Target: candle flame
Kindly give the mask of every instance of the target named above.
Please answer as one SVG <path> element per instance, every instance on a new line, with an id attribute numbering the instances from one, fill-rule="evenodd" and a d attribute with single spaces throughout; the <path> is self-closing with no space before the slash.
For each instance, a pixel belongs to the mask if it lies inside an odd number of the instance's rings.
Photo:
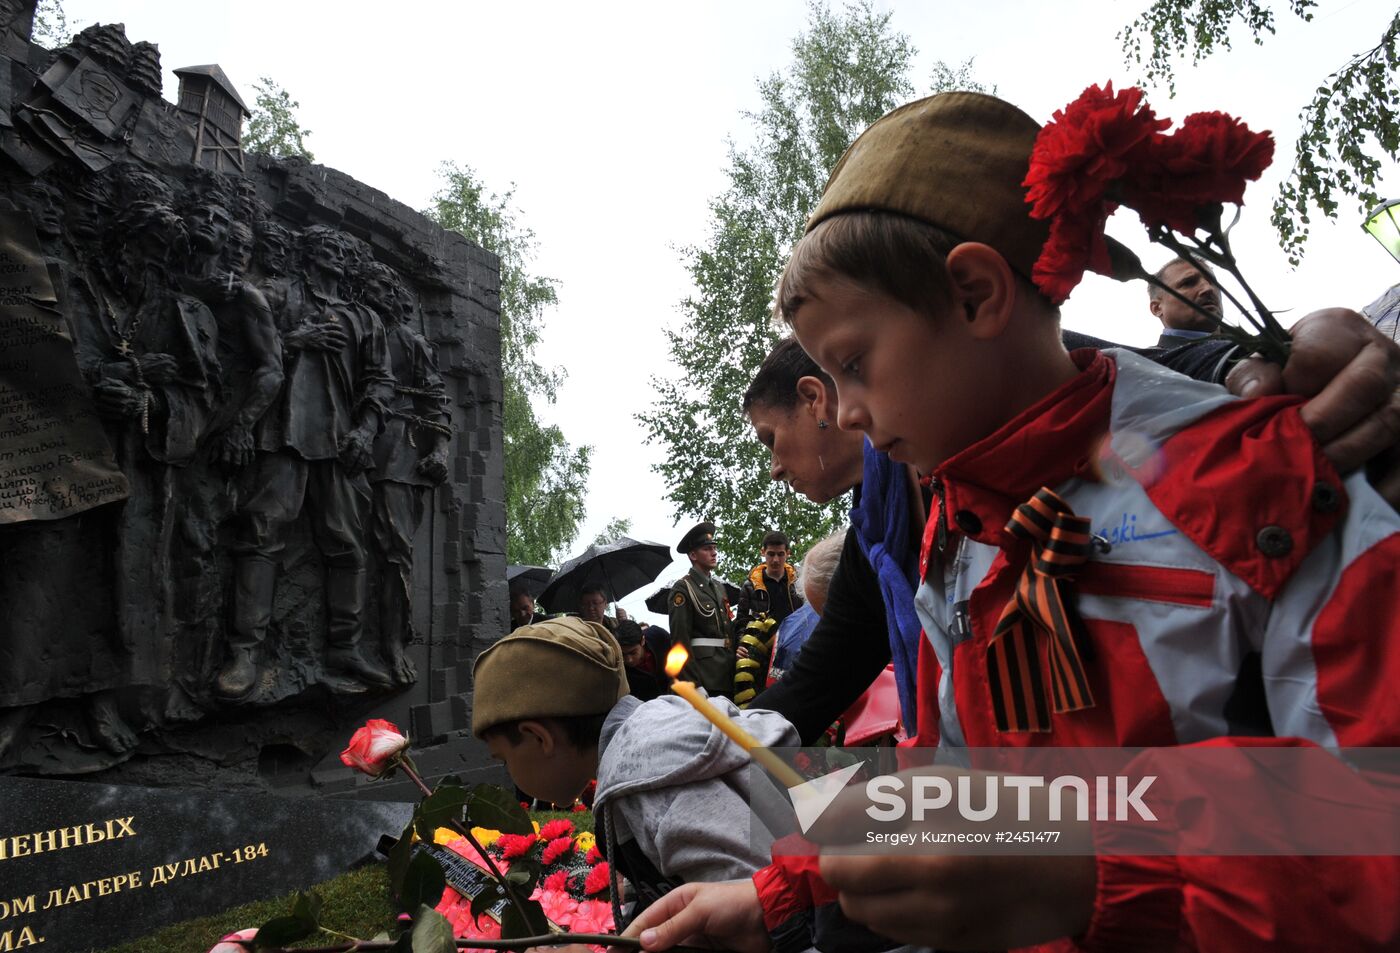
<path id="1" fill-rule="evenodd" d="M 669 651 L 666 658 L 665 669 L 667 675 L 673 679 L 677 677 L 687 662 L 689 653 L 684 645 L 677 643 Z"/>

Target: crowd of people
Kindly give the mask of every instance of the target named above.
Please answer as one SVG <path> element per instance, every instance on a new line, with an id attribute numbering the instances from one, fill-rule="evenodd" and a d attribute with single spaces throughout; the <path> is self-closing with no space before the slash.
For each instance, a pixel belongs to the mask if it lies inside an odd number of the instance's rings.
<path id="1" fill-rule="evenodd" d="M 793 332 L 768 354 L 742 401 L 756 438 L 772 452 L 771 476 L 819 504 L 853 491 L 850 529 L 813 547 L 793 574 L 786 538 L 767 537 L 740 617 L 787 612 L 771 643 L 773 683 L 742 709 L 734 703 L 735 633 L 715 571 L 714 525 L 700 523 L 679 542 L 692 567 L 670 592 L 670 639 L 690 649 L 685 675 L 705 688 L 716 706 L 769 747 L 814 743 L 884 679 L 898 731 L 913 745 L 945 751 L 1036 746 L 1118 748 L 1287 746 L 1386 747 L 1400 744 L 1400 710 L 1389 688 L 1400 675 L 1400 630 L 1391 609 L 1400 593 L 1400 532 L 1395 475 L 1400 350 L 1353 310 L 1317 311 L 1294 324 L 1288 363 L 1272 366 L 1216 333 L 1221 307 L 1214 274 L 1193 259 L 1167 261 L 1146 307 L 1164 323 L 1159 346 L 1137 351 L 1060 330 L 1058 311 L 1032 279 L 1047 229 L 1028 215 L 1022 183 L 1038 124 L 995 97 L 950 92 L 905 106 L 872 125 L 838 165 L 777 287 L 776 310 Z M 522 606 L 515 629 L 477 660 L 474 729 L 529 794 L 568 801 L 596 777 L 599 839 L 614 867 L 618 922 L 649 951 L 698 944 L 748 953 L 776 950 L 871 951 L 907 944 L 945 949 L 1148 950 L 1394 949 L 1400 942 L 1400 858 L 1368 857 L 1127 856 L 1104 850 L 1105 826 L 1083 821 L 1078 854 L 894 856 L 831 849 L 795 856 L 776 848 L 750 810 L 748 759 L 678 697 L 632 698 L 631 674 L 660 664 L 639 629 L 580 608 L 578 616 L 537 622 Z M 799 652 L 785 652 L 783 630 L 807 627 Z M 1258 804 L 1257 824 L 1277 823 L 1272 803 Z"/>
<path id="2" fill-rule="evenodd" d="M 582 585 L 573 611 L 553 614 L 599 624 L 613 635 L 623 649 L 630 692 L 645 701 L 664 692 L 664 661 L 671 646 L 679 641 L 692 654 L 684 673 L 714 695 L 736 696 L 739 684 L 754 684 L 754 676 L 740 673 L 757 671 L 760 687 L 780 677 L 781 671 L 766 664 L 781 633 L 787 654 L 794 654 L 810 632 L 815 615 L 805 601 L 796 568 L 789 562 L 792 546 L 785 532 L 771 530 L 762 538 L 761 561 L 750 570 L 742 586 L 734 587 L 714 574 L 718 563 L 714 524 L 707 521 L 696 525 L 678 543 L 675 551 L 690 558 L 691 571 L 671 584 L 667 596 L 669 628 L 631 619 L 620 604 L 607 614 L 614 595 L 598 583 Z M 516 581 L 509 593 L 512 630 L 546 621 L 551 615 L 540 611 L 528 582 Z M 731 599 L 730 588 L 737 589 L 737 599 Z"/>

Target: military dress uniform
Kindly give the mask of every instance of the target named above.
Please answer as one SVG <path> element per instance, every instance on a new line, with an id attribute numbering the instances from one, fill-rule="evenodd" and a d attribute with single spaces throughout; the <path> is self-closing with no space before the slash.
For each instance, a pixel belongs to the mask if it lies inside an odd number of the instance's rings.
<path id="1" fill-rule="evenodd" d="M 712 575 L 706 576 L 693 566 L 672 588 L 669 599 L 669 622 L 673 643 L 685 645 L 691 654 L 680 676 L 697 684 L 713 696 L 731 696 L 734 689 L 735 658 L 729 601 L 722 582 Z M 686 534 L 676 549 L 684 555 L 699 546 L 713 543 L 714 524 L 701 523 Z"/>

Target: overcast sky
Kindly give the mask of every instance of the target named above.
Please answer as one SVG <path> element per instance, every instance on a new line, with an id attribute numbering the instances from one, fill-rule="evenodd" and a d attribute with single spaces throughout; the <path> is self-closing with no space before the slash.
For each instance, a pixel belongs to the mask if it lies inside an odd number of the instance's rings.
<path id="1" fill-rule="evenodd" d="M 444 160 L 470 165 L 497 191 L 516 184 L 516 202 L 540 241 L 537 271 L 560 280 L 560 304 L 549 316 L 540 358 L 570 371 L 558 405 L 541 411 L 574 442 L 595 446 L 588 515 L 578 548 L 615 516 L 631 517 L 634 536 L 673 544 L 683 531 L 662 498 L 664 486 L 650 468 L 661 448 L 646 445 L 633 414 L 653 403 L 652 376 L 671 373 L 661 329 L 679 325 L 678 303 L 691 288 L 677 248 L 705 240 L 709 199 L 724 189 L 728 139 L 744 142 L 749 131 L 741 112 L 758 108 L 756 81 L 789 63 L 791 41 L 807 21 L 803 0 L 724 0 L 688 3 L 628 2 L 334 2 L 242 0 L 65 0 L 72 29 L 94 22 L 124 22 L 129 39 L 155 41 L 161 50 L 167 100 L 175 97 L 174 68 L 217 62 L 251 104 L 257 78 L 271 76 L 293 95 L 317 159 L 419 209 L 429 204 Z M 1180 71 L 1176 99 L 1148 90 L 1158 114 L 1179 120 L 1192 111 L 1221 108 L 1278 137 L 1276 164 L 1246 194 L 1247 207 L 1234 239 L 1246 276 L 1287 323 L 1321 306 L 1365 304 L 1400 278 L 1400 269 L 1360 227 L 1360 216 L 1345 202 L 1340 222 L 1317 225 L 1303 266 L 1291 272 L 1267 222 L 1272 193 L 1291 165 L 1298 111 L 1324 77 L 1376 42 L 1394 12 L 1393 0 L 1322 1 L 1313 23 L 1301 23 L 1281 8 L 1278 34 L 1259 48 L 1242 35 L 1234 50 Z M 1147 2 L 926 2 L 879 3 L 918 49 L 914 76 L 921 93 L 938 59 L 955 64 L 972 57 L 976 76 L 1042 122 L 1094 82 L 1132 83 L 1116 35 Z M 1066 326 L 1127 344 L 1150 344 L 1159 328 L 1146 309 L 1145 290 L 1090 275 L 1064 308 Z M 1149 266 L 1168 257 L 1151 248 L 1124 212 L 1109 229 L 1137 249 Z M 645 590 L 622 601 L 629 610 L 639 609 Z M 1400 179 L 1387 165 L 1392 189 Z"/>

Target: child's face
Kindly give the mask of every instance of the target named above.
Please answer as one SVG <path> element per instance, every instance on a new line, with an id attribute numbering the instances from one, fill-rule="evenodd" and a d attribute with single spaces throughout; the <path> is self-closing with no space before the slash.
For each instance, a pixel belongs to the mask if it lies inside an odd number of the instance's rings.
<path id="1" fill-rule="evenodd" d="M 533 798 L 560 804 L 570 804 L 579 796 L 596 772 L 596 758 L 591 764 L 587 754 L 569 744 L 557 726 L 543 722 L 526 721 L 519 723 L 520 741 L 513 743 L 501 734 L 491 733 L 485 741 L 493 758 L 503 762 L 514 783 Z"/>
<path id="2" fill-rule="evenodd" d="M 865 289 L 847 280 L 836 278 L 814 280 L 809 297 L 794 316 L 793 329 L 804 349 L 835 381 L 839 407 L 837 422 L 842 429 L 864 431 L 875 448 L 887 452 L 893 460 L 911 465 L 925 474 L 987 432 L 985 422 L 998 380 L 987 376 L 985 349 L 964 332 L 954 312 L 932 319 L 885 295 Z"/>

